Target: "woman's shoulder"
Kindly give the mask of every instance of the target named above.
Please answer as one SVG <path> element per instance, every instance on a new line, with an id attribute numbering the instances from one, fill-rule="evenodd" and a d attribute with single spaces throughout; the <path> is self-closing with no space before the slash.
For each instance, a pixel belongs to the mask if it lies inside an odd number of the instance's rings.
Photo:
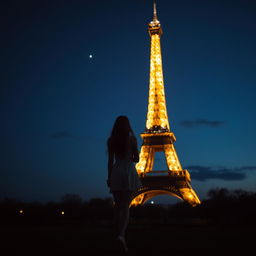
<path id="1" fill-rule="evenodd" d="M 136 140 L 136 136 L 134 134 L 130 134 L 129 136 L 131 140 Z"/>
<path id="2" fill-rule="evenodd" d="M 134 135 L 130 135 L 130 140 L 133 144 L 138 142 L 137 141 L 137 140 L 135 136 Z"/>
<path id="3" fill-rule="evenodd" d="M 107 144 L 108 146 L 112 145 L 113 140 L 110 136 L 107 140 Z"/>

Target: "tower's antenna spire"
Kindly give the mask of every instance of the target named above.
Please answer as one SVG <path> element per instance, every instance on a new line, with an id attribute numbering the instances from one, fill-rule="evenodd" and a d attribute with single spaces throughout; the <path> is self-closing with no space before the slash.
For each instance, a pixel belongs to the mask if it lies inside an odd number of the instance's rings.
<path id="1" fill-rule="evenodd" d="M 157 20 L 157 13 L 156 4 L 156 0 L 154 0 L 153 6 L 154 8 L 154 14 L 153 19 L 154 21 Z"/>

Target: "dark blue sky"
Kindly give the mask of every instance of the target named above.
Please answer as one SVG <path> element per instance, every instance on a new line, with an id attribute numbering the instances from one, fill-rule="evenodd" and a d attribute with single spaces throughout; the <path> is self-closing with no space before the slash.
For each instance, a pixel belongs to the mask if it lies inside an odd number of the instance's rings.
<path id="1" fill-rule="evenodd" d="M 146 119 L 148 93 L 150 40 L 147 30 L 147 24 L 152 18 L 152 0 L 134 0 L 56 1 L 8 1 L 3 8 L 3 23 L 1 49 L 1 126 L 0 197 L 12 197 L 28 201 L 37 200 L 42 201 L 59 200 L 62 195 L 69 193 L 79 194 L 84 199 L 109 196 L 108 189 L 105 184 L 107 169 L 106 140 L 110 133 L 115 118 L 119 115 L 125 115 L 129 117 L 140 146 L 141 142 L 139 134 L 144 131 Z M 192 177 L 192 184 L 201 199 L 205 199 L 208 189 L 218 187 L 256 191 L 256 162 L 255 151 L 256 110 L 255 106 L 256 86 L 255 68 L 256 64 L 256 1 L 235 0 L 231 1 L 206 0 L 202 1 L 181 0 L 177 1 L 158 0 L 158 14 L 164 33 L 161 40 L 167 107 L 171 128 L 177 139 L 175 146 L 183 168 L 188 168 Z M 155 168 L 165 168 L 165 163 L 161 154 L 157 154 Z"/>

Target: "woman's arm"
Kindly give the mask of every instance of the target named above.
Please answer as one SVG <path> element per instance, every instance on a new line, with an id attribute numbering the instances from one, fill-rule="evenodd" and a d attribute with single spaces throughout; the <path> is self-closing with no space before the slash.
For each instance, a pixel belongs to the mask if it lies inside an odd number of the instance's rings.
<path id="1" fill-rule="evenodd" d="M 107 183 L 109 187 L 110 185 L 110 179 L 112 171 L 114 159 L 114 153 L 112 149 L 112 147 L 109 139 L 108 144 L 108 176 Z"/>
<path id="2" fill-rule="evenodd" d="M 139 162 L 139 155 L 137 143 L 136 137 L 132 137 L 132 152 L 133 162 L 137 162 L 135 163 Z"/>

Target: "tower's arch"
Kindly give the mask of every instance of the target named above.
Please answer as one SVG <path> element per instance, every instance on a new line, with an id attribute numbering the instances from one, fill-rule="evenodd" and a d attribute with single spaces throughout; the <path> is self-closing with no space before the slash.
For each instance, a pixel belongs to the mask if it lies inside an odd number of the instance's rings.
<path id="1" fill-rule="evenodd" d="M 132 206 L 141 205 L 145 204 L 146 202 L 157 196 L 162 195 L 166 195 L 173 196 L 181 200 L 183 200 L 181 196 L 176 194 L 175 192 L 170 191 L 167 189 L 158 189 L 152 190 L 154 189 L 150 189 L 146 191 L 144 191 L 140 193 L 139 192 L 135 195 L 134 196 L 133 200 L 132 200 L 130 205 Z"/>

